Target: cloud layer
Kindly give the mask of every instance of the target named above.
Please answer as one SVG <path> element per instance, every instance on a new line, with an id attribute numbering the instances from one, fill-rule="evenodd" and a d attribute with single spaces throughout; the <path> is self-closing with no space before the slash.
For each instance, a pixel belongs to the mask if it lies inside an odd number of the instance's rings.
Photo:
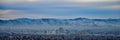
<path id="1" fill-rule="evenodd" d="M 53 18 L 72 18 L 79 17 L 94 18 L 120 18 L 120 0 L 3 0 L 1 1 L 0 2 L 0 19 L 6 19 L 21 18 L 25 17 L 30 18 L 50 18 L 48 17 Z"/>

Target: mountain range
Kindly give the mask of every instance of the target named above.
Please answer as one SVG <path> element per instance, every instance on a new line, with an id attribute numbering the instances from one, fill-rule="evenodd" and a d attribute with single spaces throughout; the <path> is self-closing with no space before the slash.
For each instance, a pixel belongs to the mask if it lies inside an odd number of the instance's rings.
<path id="1" fill-rule="evenodd" d="M 58 19 L 50 18 L 36 19 L 22 18 L 17 18 L 19 19 L 5 20 L 0 20 L 0 30 L 22 30 L 20 29 L 25 30 L 35 30 L 48 29 L 52 29 L 62 27 L 66 29 L 70 29 L 83 30 L 91 30 L 98 29 L 96 30 L 100 29 L 98 30 L 108 31 L 106 30 L 110 31 L 113 30 L 111 31 L 115 30 L 114 31 L 118 30 L 116 31 L 120 30 L 120 19 L 94 19 L 82 18 L 68 19 Z"/>

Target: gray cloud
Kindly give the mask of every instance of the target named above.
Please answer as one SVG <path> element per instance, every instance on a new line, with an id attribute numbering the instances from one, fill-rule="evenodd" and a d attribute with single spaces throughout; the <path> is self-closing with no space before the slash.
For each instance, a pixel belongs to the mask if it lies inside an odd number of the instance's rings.
<path id="1" fill-rule="evenodd" d="M 84 14 L 78 15 L 80 14 L 76 15 L 64 15 L 62 16 L 58 15 L 60 16 L 56 15 L 51 15 L 38 13 L 31 13 L 33 14 L 28 13 L 18 10 L 0 10 L 0 19 L 5 20 L 13 19 L 20 18 L 31 18 L 35 19 L 46 18 L 54 18 L 65 19 L 69 18 L 67 19 L 72 18 L 82 17 L 85 18 L 93 18 L 91 19 L 98 18 L 103 18 L 101 19 L 106 18 L 120 18 L 118 16 L 120 15 L 113 15 L 115 14 L 111 15 L 107 15 L 105 14 L 101 16 L 102 15 L 88 15 Z M 106 16 L 105 17 L 105 15 L 106 15 Z"/>
<path id="2" fill-rule="evenodd" d="M 0 10 L 1 8 L 0 13 L 0 19 L 7 19 L 22 18 L 24 17 L 29 18 L 48 18 L 46 17 L 55 18 L 72 18 L 79 17 L 94 18 L 119 18 L 120 16 L 118 16 L 120 13 L 119 11 L 120 7 L 120 1 L 118 0 L 4 0 L 0 1 Z M 103 15 L 98 15 L 101 14 Z"/>
<path id="3" fill-rule="evenodd" d="M 90 7 L 95 8 L 101 8 L 99 9 L 103 8 L 104 10 L 104 8 L 111 9 L 119 9 L 120 7 L 120 0 L 3 0 L 1 3 L 5 5 L 9 4 L 7 5 L 19 6 L 19 5 L 23 7 L 29 7 L 31 4 L 31 8 L 33 6 L 40 6 L 49 7 L 53 6 L 52 7 L 58 6 L 62 7 L 63 6 L 69 6 L 82 7 L 88 7 L 92 8 Z M 38 8 L 40 7 L 36 7 Z M 43 4 L 45 5 L 42 5 Z M 47 5 L 49 6 L 46 6 Z M 50 5 L 51 5 L 52 6 L 50 6 Z"/>

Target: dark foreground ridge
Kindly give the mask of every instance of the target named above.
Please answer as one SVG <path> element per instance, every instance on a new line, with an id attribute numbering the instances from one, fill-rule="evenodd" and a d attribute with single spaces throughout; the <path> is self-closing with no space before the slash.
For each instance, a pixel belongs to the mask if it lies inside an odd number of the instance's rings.
<path id="1" fill-rule="evenodd" d="M 110 35 L 79 35 L 75 34 L 67 35 L 44 35 L 30 34 L 21 34 L 9 33 L 11 34 L 6 34 L 0 35 L 0 40 L 120 40 L 120 36 Z"/>
<path id="2" fill-rule="evenodd" d="M 0 40 L 120 40 L 120 36 L 102 36 L 88 35 L 8 35 L 6 36 L 0 36 Z"/>

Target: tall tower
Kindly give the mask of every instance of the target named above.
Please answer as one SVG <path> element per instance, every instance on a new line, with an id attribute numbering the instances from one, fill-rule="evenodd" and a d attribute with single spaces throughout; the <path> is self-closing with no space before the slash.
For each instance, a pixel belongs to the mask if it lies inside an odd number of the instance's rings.
<path id="1" fill-rule="evenodd" d="M 56 32 L 58 34 L 64 34 L 65 32 L 65 30 L 61 27 L 57 29 Z"/>

